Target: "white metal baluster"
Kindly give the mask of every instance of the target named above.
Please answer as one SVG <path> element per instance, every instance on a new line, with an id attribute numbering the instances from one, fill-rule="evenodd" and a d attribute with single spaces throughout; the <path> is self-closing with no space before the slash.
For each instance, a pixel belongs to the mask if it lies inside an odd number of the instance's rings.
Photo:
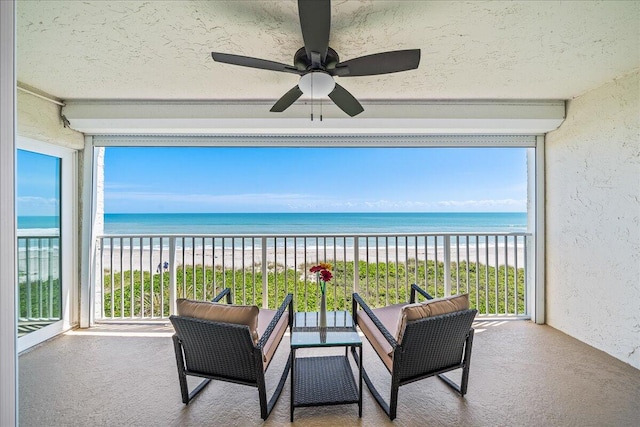
<path id="1" fill-rule="evenodd" d="M 140 317 L 141 319 L 145 317 L 144 308 L 145 283 L 145 279 L 143 265 L 144 243 L 144 238 L 141 237 L 139 240 L 139 261 L 138 265 L 140 273 Z"/>
<path id="2" fill-rule="evenodd" d="M 254 237 L 252 237 L 252 258 L 251 256 L 252 264 L 252 273 L 253 277 L 252 281 L 253 297 L 253 304 L 256 304 L 256 297 L 257 293 L 256 288 L 256 276 L 255 272 L 256 258 L 255 251 L 256 245 L 256 241 Z"/>
<path id="3" fill-rule="evenodd" d="M 493 250 L 495 259 L 493 260 L 495 271 L 495 281 L 494 286 L 495 290 L 496 310 L 495 314 L 498 314 L 499 310 L 498 309 L 498 275 L 499 277 L 498 270 L 498 236 L 493 236 Z"/>
<path id="4" fill-rule="evenodd" d="M 479 312 L 480 308 L 479 281 L 480 277 L 479 262 L 479 237 L 477 234 L 475 237 L 475 248 L 476 246 L 475 255 L 475 267 L 476 289 L 476 308 Z"/>
<path id="5" fill-rule="evenodd" d="M 485 237 L 485 309 L 486 313 L 484 314 L 489 314 L 489 295 L 488 291 L 489 281 L 489 236 L 487 235 L 483 237 Z"/>
<path id="6" fill-rule="evenodd" d="M 365 275 L 365 300 L 369 302 L 370 288 L 369 274 L 370 254 L 370 247 L 369 236 L 364 237 L 365 245 L 365 266 L 366 270 Z"/>
<path id="7" fill-rule="evenodd" d="M 439 276 L 438 247 L 438 239 L 438 235 L 434 236 L 434 294 L 434 298 L 438 298 L 438 280 Z"/>
<path id="8" fill-rule="evenodd" d="M 110 274 L 110 293 L 111 297 L 110 312 L 110 318 L 113 319 L 115 315 L 115 284 L 113 264 L 114 260 L 114 243 L 115 239 L 110 237 L 110 262 L 109 266 Z"/>
<path id="9" fill-rule="evenodd" d="M 149 317 L 152 318 L 154 314 L 154 278 L 155 280 L 154 271 L 153 259 L 154 247 L 154 237 L 150 237 L 150 254 L 149 258 L 150 276 L 150 302 L 149 306 L 150 308 L 150 312 Z"/>
<path id="10" fill-rule="evenodd" d="M 43 317 L 43 303 L 42 299 L 43 295 L 43 269 L 42 262 L 43 264 L 42 249 L 42 240 L 43 240 L 40 236 L 37 240 L 37 260 L 38 264 L 37 275 L 37 303 L 38 311 L 37 315 L 38 319 Z"/>
<path id="11" fill-rule="evenodd" d="M 134 291 L 135 283 L 134 285 L 133 258 L 133 239 L 131 236 L 129 239 L 129 261 L 130 283 L 130 311 L 129 316 L 132 320 L 134 317 L 135 310 L 134 301 L 134 297 L 135 293 Z"/>
<path id="12" fill-rule="evenodd" d="M 245 238 L 243 237 L 241 238 L 242 256 L 241 266 L 242 268 L 242 288 L 243 300 L 243 304 L 246 304 L 246 280 L 245 259 L 244 254 L 246 249 L 245 244 Z M 275 295 L 277 295 L 277 280 L 275 280 L 274 286 L 275 291 Z M 274 279 L 276 279 L 276 271 L 274 271 Z M 235 250 L 234 252 L 234 259 L 235 257 Z M 235 269 L 234 271 L 234 277 L 235 275 Z"/>
<path id="13" fill-rule="evenodd" d="M 216 261 L 217 257 L 216 252 L 216 240 L 220 240 L 213 236 L 212 241 L 212 262 L 213 266 L 212 271 L 212 296 L 215 297 L 215 296 L 218 292 L 218 283 L 216 271 L 217 270 L 216 265 Z"/>
<path id="14" fill-rule="evenodd" d="M 207 278 L 206 269 L 206 258 L 205 256 L 206 252 L 206 248 L 205 239 L 203 236 L 201 239 L 201 247 L 202 255 L 201 259 L 202 267 L 202 291 L 201 296 L 202 294 L 202 300 L 207 300 L 206 289 L 206 276 Z M 195 275 L 195 270 L 194 272 L 194 277 Z"/>
<path id="15" fill-rule="evenodd" d="M 262 301 L 262 308 L 267 309 L 268 307 L 268 293 L 267 260 L 267 238 L 263 237 L 261 240 L 261 245 L 262 267 L 262 292 L 263 296 Z"/>
<path id="16" fill-rule="evenodd" d="M 48 319 L 54 319 L 53 306 L 54 297 L 53 299 L 54 292 L 53 275 L 53 242 L 55 239 L 48 239 L 48 248 L 47 252 L 48 266 L 48 282 L 49 286 L 48 293 L 49 298 L 48 305 Z M 60 274 L 58 278 L 59 283 L 61 283 L 61 279 Z M 60 244 L 59 240 L 57 244 L 60 249 Z M 58 272 L 60 269 L 58 266 Z M 60 317 L 62 314 L 60 312 Z"/>
<path id="17" fill-rule="evenodd" d="M 517 316 L 519 312 L 518 307 L 518 286 L 519 282 L 518 269 L 518 236 L 514 236 L 514 314 Z"/>
<path id="18" fill-rule="evenodd" d="M 288 238 L 286 237 L 285 236 L 283 240 L 284 244 L 283 252 L 284 258 L 284 284 L 285 288 L 284 293 L 285 297 L 289 292 L 288 279 L 288 267 L 289 269 L 288 260 Z"/>
<path id="19" fill-rule="evenodd" d="M 395 269 L 395 291 L 396 289 L 395 295 L 396 303 L 399 303 L 399 264 L 398 259 L 399 255 L 398 242 L 398 236 L 395 236 Z"/>
<path id="20" fill-rule="evenodd" d="M 379 290 L 379 236 L 376 236 L 375 240 L 376 244 L 376 278 L 375 282 L 376 290 L 376 301 L 375 306 L 378 306 L 380 293 Z"/>
<path id="21" fill-rule="evenodd" d="M 468 236 L 465 236 L 466 248 L 466 277 L 465 281 L 466 285 L 466 293 L 470 293 L 471 288 L 470 287 L 470 247 L 469 249 L 470 243 L 470 236 L 466 235 Z"/>
<path id="22" fill-rule="evenodd" d="M 414 283 L 418 284 L 418 265 L 419 261 L 418 240 L 418 235 L 414 235 L 414 256 L 415 260 L 414 269 Z"/>
<path id="23" fill-rule="evenodd" d="M 320 261 L 319 244 L 319 237 L 315 237 L 315 262 L 316 266 Z M 315 295 L 319 295 L 319 282 L 320 281 L 316 280 L 316 284 Z M 315 308 L 316 312 L 319 308 L 319 305 Z M 319 299 L 318 301 L 317 299 L 318 303 L 319 304 Z"/>
<path id="24" fill-rule="evenodd" d="M 405 268 L 405 300 L 407 295 L 409 295 L 409 244 L 408 242 L 409 236 L 402 236 L 404 237 L 405 245 L 405 258 L 404 262 Z"/>
<path id="25" fill-rule="evenodd" d="M 277 277 L 278 267 L 278 249 L 277 251 L 278 243 L 278 237 L 273 237 L 273 254 L 274 260 L 273 264 L 274 268 L 274 307 L 277 308 L 279 299 L 278 298 L 279 293 L 278 292 L 278 281 Z M 284 271 L 283 273 L 283 286 L 287 287 L 286 286 L 286 281 L 284 281 Z"/>
<path id="26" fill-rule="evenodd" d="M 124 258 L 123 243 L 123 239 L 121 236 L 119 240 L 120 248 L 120 253 L 119 251 L 120 257 L 119 263 L 120 273 L 120 299 L 121 305 L 120 318 L 124 318 L 124 297 L 125 299 L 124 292 Z"/>
<path id="27" fill-rule="evenodd" d="M 222 247 L 222 279 L 223 283 L 222 284 L 222 289 L 226 288 L 227 286 L 226 273 L 226 254 L 227 248 L 226 244 L 228 238 L 224 237 L 221 239 Z M 235 288 L 233 292 L 235 298 Z"/>
<path id="28" fill-rule="evenodd" d="M 98 238 L 98 243 L 97 248 L 99 256 L 100 264 L 100 268 L 95 270 L 100 274 L 100 283 L 101 301 L 100 318 L 103 319 L 105 318 L 105 294 L 104 271 L 104 238 Z"/>
<path id="29" fill-rule="evenodd" d="M 352 292 L 360 292 L 360 238 L 356 236 L 353 236 L 353 285 Z M 344 296 L 345 304 L 349 299 L 347 293 L 347 237 L 342 237 L 342 254 L 344 277 Z M 334 244 L 334 255 L 335 253 L 335 242 Z M 345 310 L 348 310 L 348 307 L 344 307 Z M 334 306 L 335 308 L 335 301 Z"/>
<path id="30" fill-rule="evenodd" d="M 294 268 L 294 272 L 295 276 L 294 283 L 294 287 L 293 294 L 297 305 L 298 303 L 298 277 L 297 249 L 297 242 L 298 238 L 294 236 L 293 241 L 293 246 Z M 305 286 L 306 288 L 306 283 Z"/>
<path id="31" fill-rule="evenodd" d="M 235 293 L 236 290 L 236 276 L 235 271 L 236 273 L 235 262 L 236 242 L 236 238 L 234 235 L 231 239 L 231 266 L 232 284 L 232 288 Z M 263 296 L 263 305 L 265 300 L 268 298 L 268 294 L 264 293 Z M 245 298 L 246 296 L 243 290 L 243 304 L 246 302 Z M 264 247 L 262 252 L 265 252 L 265 258 L 266 256 L 266 251 Z"/>
<path id="32" fill-rule="evenodd" d="M 504 296 L 504 303 L 505 307 L 504 314 L 509 314 L 508 305 L 508 269 L 509 265 L 508 260 L 508 236 L 504 236 L 504 291 L 505 295 Z"/>
<path id="33" fill-rule="evenodd" d="M 525 292 L 524 296 L 525 304 L 525 312 L 528 316 L 532 314 L 530 309 L 529 300 L 529 266 L 529 262 L 528 248 L 532 246 L 533 240 L 533 236 L 528 235 L 525 239 L 524 254 L 524 270 Z M 535 275 L 535 266 L 532 266 L 534 273 Z M 533 282 L 535 285 L 535 280 Z M 534 252 L 535 255 L 535 249 Z"/>
<path id="34" fill-rule="evenodd" d="M 192 236 L 190 240 L 191 242 L 191 258 L 192 280 L 192 291 L 193 299 L 198 300 L 196 292 L 197 290 L 196 281 L 196 252 L 195 237 Z M 187 267 L 186 261 L 183 256 L 182 264 L 183 266 L 183 277 L 185 277 L 182 285 L 183 289 L 183 293 L 186 294 L 186 275 Z M 186 240 L 183 244 L 183 254 L 185 249 L 186 244 Z"/>
<path id="35" fill-rule="evenodd" d="M 305 286 L 304 287 L 304 310 L 305 312 L 309 311 L 308 306 L 308 285 L 307 274 L 308 270 L 307 255 L 307 240 L 309 240 L 305 237 L 303 238 L 304 260 L 304 267 L 303 265 L 304 273 L 304 282 Z"/>
<path id="36" fill-rule="evenodd" d="M 172 315 L 177 313 L 177 305 L 176 300 L 177 300 L 176 257 L 176 237 L 170 237 L 169 240 L 169 306 L 169 314 Z M 164 302 L 163 300 L 161 313 L 164 318 Z M 183 239 L 182 247 L 186 246 L 186 239 Z M 185 263 L 183 258 L 183 271 L 185 268 Z M 164 297 L 164 292 L 162 294 Z"/>
<path id="37" fill-rule="evenodd" d="M 424 261 L 425 271 L 425 280 L 424 289 L 428 291 L 428 236 L 424 234 L 424 247 L 425 257 Z"/>
<path id="38" fill-rule="evenodd" d="M 451 259 L 450 236 L 448 235 L 443 236 L 444 240 L 443 252 L 444 274 L 444 296 L 451 296 Z"/>
<path id="39" fill-rule="evenodd" d="M 385 305 L 389 305 L 389 296 L 388 298 L 389 292 L 389 237 L 385 235 L 385 266 L 386 264 L 385 275 L 386 288 L 385 297 Z"/>
<path id="40" fill-rule="evenodd" d="M 460 236 L 456 234 L 456 294 L 460 294 L 459 287 L 460 289 Z"/>

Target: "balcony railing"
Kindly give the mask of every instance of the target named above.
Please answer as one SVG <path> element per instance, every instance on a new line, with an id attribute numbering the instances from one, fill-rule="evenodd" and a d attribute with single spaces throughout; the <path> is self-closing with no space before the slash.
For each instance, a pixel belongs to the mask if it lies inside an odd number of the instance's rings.
<path id="1" fill-rule="evenodd" d="M 94 320 L 142 320 L 165 319 L 175 311 L 175 298 L 210 300 L 222 288 L 231 287 L 236 304 L 253 304 L 267 308 L 275 308 L 287 293 L 293 293 L 297 311 L 315 311 L 319 303 L 319 289 L 316 276 L 308 271 L 311 266 L 320 262 L 333 263 L 334 277 L 327 286 L 327 304 L 330 309 L 349 309 L 352 292 L 357 291 L 374 307 L 405 301 L 412 282 L 423 286 L 435 297 L 469 292 L 471 304 L 483 315 L 527 317 L 528 313 L 527 291 L 529 281 L 527 257 L 531 246 L 531 235 L 527 233 L 426 233 L 422 234 L 290 235 L 108 235 L 97 237 Z"/>
<path id="2" fill-rule="evenodd" d="M 17 240 L 18 256 L 18 295 L 19 299 L 18 312 L 18 323 L 20 335 L 50 323 L 61 318 L 60 257 L 60 238 L 56 235 L 30 235 L 26 236 L 19 236 Z"/>

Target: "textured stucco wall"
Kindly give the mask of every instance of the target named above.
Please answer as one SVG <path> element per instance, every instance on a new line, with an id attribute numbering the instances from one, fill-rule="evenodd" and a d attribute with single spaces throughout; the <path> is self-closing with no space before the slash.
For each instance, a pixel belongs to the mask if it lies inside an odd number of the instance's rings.
<path id="1" fill-rule="evenodd" d="M 21 136 L 70 148 L 80 150 L 84 149 L 84 137 L 82 133 L 64 127 L 60 115 L 60 106 L 27 93 L 21 91 L 17 91 L 17 134 Z"/>
<path id="2" fill-rule="evenodd" d="M 546 296 L 546 321 L 550 325 L 640 369 L 640 70 L 585 94 L 568 103 L 567 118 L 559 129 L 547 135 L 546 142 Z"/>

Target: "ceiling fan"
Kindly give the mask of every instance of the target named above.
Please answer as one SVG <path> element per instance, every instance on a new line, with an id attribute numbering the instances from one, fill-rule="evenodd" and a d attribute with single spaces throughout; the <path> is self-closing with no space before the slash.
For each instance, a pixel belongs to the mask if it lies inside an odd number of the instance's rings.
<path id="1" fill-rule="evenodd" d="M 269 111 L 274 112 L 281 112 L 287 109 L 304 93 L 316 98 L 327 96 L 341 109 L 347 114 L 352 117 L 364 111 L 360 103 L 345 89 L 334 81 L 334 77 L 348 77 L 367 76 L 392 73 L 414 69 L 418 67 L 420 59 L 420 49 L 390 51 L 368 55 L 341 62 L 337 52 L 329 46 L 331 15 L 331 0 L 298 0 L 299 19 L 305 45 L 295 53 L 292 65 L 256 58 L 224 53 L 212 52 L 213 61 L 241 66 L 296 74 L 300 76 L 299 83 L 280 98 Z"/>

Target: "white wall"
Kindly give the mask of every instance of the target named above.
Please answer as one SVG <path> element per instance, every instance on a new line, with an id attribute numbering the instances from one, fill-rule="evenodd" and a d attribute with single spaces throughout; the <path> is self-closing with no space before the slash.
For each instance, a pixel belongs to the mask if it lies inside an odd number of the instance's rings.
<path id="1" fill-rule="evenodd" d="M 82 133 L 64 127 L 60 115 L 60 106 L 27 93 L 18 90 L 17 95 L 17 131 L 18 135 L 26 137 L 40 141 L 78 150 L 84 149 L 84 137 Z"/>
<path id="2" fill-rule="evenodd" d="M 548 134 L 546 140 L 546 320 L 548 324 L 615 357 L 640 369 L 640 70 L 590 92 L 568 103 L 567 118 L 559 129 Z"/>

